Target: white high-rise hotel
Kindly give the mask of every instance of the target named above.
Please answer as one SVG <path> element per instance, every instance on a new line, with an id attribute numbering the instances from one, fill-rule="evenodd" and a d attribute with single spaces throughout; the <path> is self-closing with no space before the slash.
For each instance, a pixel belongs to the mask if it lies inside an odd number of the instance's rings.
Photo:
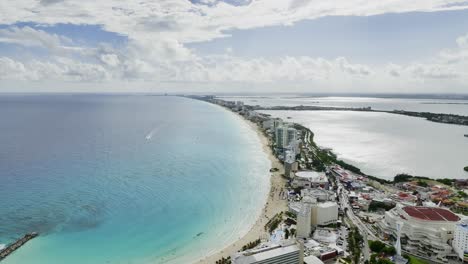
<path id="1" fill-rule="evenodd" d="M 466 221 L 456 225 L 455 229 L 453 242 L 452 245 L 459 258 L 464 260 L 465 262 L 468 261 L 468 224 Z"/>
<path id="2" fill-rule="evenodd" d="M 276 144 L 277 148 L 285 148 L 290 147 L 291 143 L 295 144 L 297 141 L 297 130 L 285 124 L 284 125 L 277 127 L 275 132 L 276 140 Z"/>

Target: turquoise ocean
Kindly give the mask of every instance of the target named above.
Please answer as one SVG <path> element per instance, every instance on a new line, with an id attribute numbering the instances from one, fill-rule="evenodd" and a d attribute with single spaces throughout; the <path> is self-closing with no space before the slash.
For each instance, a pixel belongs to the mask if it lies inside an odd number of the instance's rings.
<path id="1" fill-rule="evenodd" d="M 220 250 L 247 232 L 258 216 L 266 200 L 269 187 L 269 174 L 270 162 L 264 153 L 258 135 L 240 117 L 216 105 L 180 97 L 137 95 L 0 95 L 0 244 L 8 244 L 28 232 L 39 231 L 40 235 L 1 262 L 7 264 L 32 264 L 171 263 L 189 263 Z"/>

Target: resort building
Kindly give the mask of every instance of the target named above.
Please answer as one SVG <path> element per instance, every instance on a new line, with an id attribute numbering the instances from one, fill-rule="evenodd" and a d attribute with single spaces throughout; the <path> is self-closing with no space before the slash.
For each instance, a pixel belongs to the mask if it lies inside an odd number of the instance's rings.
<path id="1" fill-rule="evenodd" d="M 298 238 L 309 238 L 311 234 L 312 228 L 312 216 L 311 218 L 312 210 L 311 208 L 313 204 L 304 202 L 300 204 L 300 208 L 298 213 L 297 214 L 296 234 Z"/>
<path id="2" fill-rule="evenodd" d="M 462 261 L 468 262 L 468 223 L 466 222 L 462 222 L 464 223 L 460 223 L 455 226 L 454 238 L 452 244 L 454 250 L 457 254 L 459 259 L 464 260 Z"/>
<path id="3" fill-rule="evenodd" d="M 301 187 L 304 188 L 316 188 L 320 187 L 326 189 L 328 189 L 329 185 L 328 179 L 325 173 L 324 172 L 308 171 L 300 171 L 295 173 L 295 176 L 291 184 L 293 188 Z"/>
<path id="4" fill-rule="evenodd" d="M 327 225 L 336 223 L 338 219 L 338 203 L 334 202 L 329 201 L 329 202 L 318 203 L 312 206 L 312 213 L 311 224 L 314 226 L 325 226 Z"/>
<path id="5" fill-rule="evenodd" d="M 263 122 L 262 125 L 263 129 L 269 130 L 273 132 L 275 132 L 277 127 L 279 127 L 283 126 L 283 120 L 279 118 L 272 118 Z"/>
<path id="6" fill-rule="evenodd" d="M 338 222 L 338 203 L 330 201 L 322 202 L 318 202 L 316 197 L 309 196 L 305 196 L 301 202 L 297 203 L 290 203 L 289 207 L 291 211 L 297 213 L 297 238 L 306 238 L 310 237 L 312 230 L 319 226 L 324 226 Z"/>
<path id="7" fill-rule="evenodd" d="M 318 202 L 332 201 L 336 201 L 336 194 L 335 192 L 323 189 L 318 188 L 316 189 L 302 189 L 301 192 L 301 196 L 304 197 L 308 196 L 316 198 Z"/>
<path id="8" fill-rule="evenodd" d="M 295 174 L 293 173 L 297 172 L 298 168 L 298 164 L 295 159 L 295 152 L 293 151 L 286 151 L 284 163 L 285 171 L 285 176 L 289 178 L 292 178 Z"/>
<path id="9" fill-rule="evenodd" d="M 437 207 L 407 206 L 398 205 L 385 213 L 385 220 L 380 223 L 381 229 L 387 236 L 397 238 L 397 225 L 401 226 L 401 245 L 403 249 L 424 256 L 428 257 L 438 262 L 448 262 L 447 257 L 454 257 L 450 243 L 454 236 L 455 227 L 460 218 L 449 210 Z"/>
<path id="10" fill-rule="evenodd" d="M 276 127 L 275 133 L 275 137 L 276 147 L 282 149 L 284 149 L 296 144 L 297 144 L 297 130 L 293 128 L 288 126 L 287 124 L 283 124 L 282 126 Z M 294 150 L 297 147 L 293 146 Z"/>
<path id="11" fill-rule="evenodd" d="M 313 255 L 309 256 L 304 258 L 304 264 L 324 264 L 324 262 L 317 257 Z"/>
<path id="12" fill-rule="evenodd" d="M 296 244 L 296 242 L 291 240 L 287 240 L 279 244 L 274 244 L 259 248 L 249 250 L 241 252 L 234 254 L 231 258 L 233 264 L 303 264 L 303 250 L 301 250 L 300 246 Z"/>

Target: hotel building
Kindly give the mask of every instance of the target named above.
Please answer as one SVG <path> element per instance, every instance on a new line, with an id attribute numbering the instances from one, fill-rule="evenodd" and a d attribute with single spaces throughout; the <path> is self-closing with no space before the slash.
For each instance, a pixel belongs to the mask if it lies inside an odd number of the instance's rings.
<path id="1" fill-rule="evenodd" d="M 399 205 L 385 213 L 385 220 L 380 223 L 381 230 L 388 236 L 397 237 L 397 224 L 401 225 L 401 244 L 403 249 L 417 254 L 423 256 L 428 257 L 437 262 L 448 262 L 447 257 L 453 257 L 452 248 L 450 243 L 454 236 L 455 227 L 460 218 L 449 210 L 437 207 L 403 206 Z"/>
<path id="2" fill-rule="evenodd" d="M 464 223 L 460 223 L 455 226 L 454 238 L 452 244 L 454 250 L 457 254 L 459 259 L 461 259 L 465 262 L 468 262 L 468 223 L 466 222 L 462 222 Z"/>

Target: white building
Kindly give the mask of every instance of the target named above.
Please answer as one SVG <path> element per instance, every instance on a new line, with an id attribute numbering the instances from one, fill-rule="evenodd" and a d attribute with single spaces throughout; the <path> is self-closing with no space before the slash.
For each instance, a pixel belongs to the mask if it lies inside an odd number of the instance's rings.
<path id="1" fill-rule="evenodd" d="M 459 259 L 466 261 L 464 262 L 468 262 L 468 224 L 467 222 L 463 222 L 456 225 L 455 228 L 453 243 L 452 243 L 454 250 L 457 254 Z"/>
<path id="2" fill-rule="evenodd" d="M 328 189 L 329 185 L 328 179 L 325 173 L 324 172 L 308 171 L 300 171 L 295 173 L 295 175 L 294 179 L 291 184 L 294 188 L 300 187 L 307 188 L 313 188 L 322 187 L 320 188 Z"/>
<path id="3" fill-rule="evenodd" d="M 447 257 L 453 257 L 452 248 L 448 241 L 454 238 L 455 225 L 461 219 L 449 210 L 437 207 L 407 206 L 398 205 L 385 213 L 385 220 L 380 223 L 381 230 L 389 236 L 397 237 L 397 224 L 401 224 L 401 247 L 406 250 L 424 256 L 428 257 L 438 262 L 447 262 Z"/>
<path id="4" fill-rule="evenodd" d="M 275 132 L 277 127 L 283 126 L 283 122 L 282 119 L 276 118 L 271 118 L 273 119 L 269 119 L 263 122 L 262 125 L 263 129 L 267 129 L 273 131 L 271 132 Z"/>
<path id="5" fill-rule="evenodd" d="M 285 152 L 284 168 L 285 166 L 285 176 L 289 178 L 291 178 L 295 175 L 294 174 L 298 169 L 298 164 L 295 159 L 295 151 L 289 150 Z"/>
<path id="6" fill-rule="evenodd" d="M 319 202 L 332 201 L 336 201 L 336 194 L 335 192 L 323 189 L 318 188 L 316 189 L 302 189 L 301 192 L 301 196 L 304 197 L 308 196 L 313 197 L 315 197 Z"/>
<path id="7" fill-rule="evenodd" d="M 316 197 L 309 196 L 305 196 L 302 200 L 297 206 L 293 206 L 290 203 L 290 209 L 293 211 L 297 211 L 297 238 L 306 238 L 310 237 L 311 231 L 318 226 L 324 226 L 338 222 L 338 203 L 330 201 L 324 202 L 318 202 Z"/>
<path id="8" fill-rule="evenodd" d="M 302 202 L 298 214 L 297 212 L 296 236 L 299 238 L 306 238 L 310 237 L 312 229 L 312 224 L 311 226 L 312 221 L 311 217 L 312 211 L 311 206 L 312 208 L 312 203 L 306 202 Z"/>
<path id="9" fill-rule="evenodd" d="M 314 226 L 323 226 L 336 223 L 338 219 L 338 204 L 335 202 L 327 201 L 329 202 L 317 203 L 312 206 L 312 211 L 311 224 Z"/>
<path id="10" fill-rule="evenodd" d="M 304 258 L 304 264 L 324 264 L 324 262 L 315 256 L 313 255 L 309 256 Z"/>
<path id="11" fill-rule="evenodd" d="M 297 130 L 293 128 L 288 126 L 287 124 L 284 124 L 281 126 L 276 127 L 275 133 L 275 137 L 276 147 L 279 148 L 287 148 L 291 146 L 292 146 L 292 149 L 296 149 L 297 139 Z"/>
<path id="12" fill-rule="evenodd" d="M 303 252 L 297 244 L 293 241 L 288 240 L 283 242 L 282 244 L 275 245 L 271 245 L 257 249 L 253 249 L 237 253 L 230 257 L 233 264 L 303 264 Z"/>

